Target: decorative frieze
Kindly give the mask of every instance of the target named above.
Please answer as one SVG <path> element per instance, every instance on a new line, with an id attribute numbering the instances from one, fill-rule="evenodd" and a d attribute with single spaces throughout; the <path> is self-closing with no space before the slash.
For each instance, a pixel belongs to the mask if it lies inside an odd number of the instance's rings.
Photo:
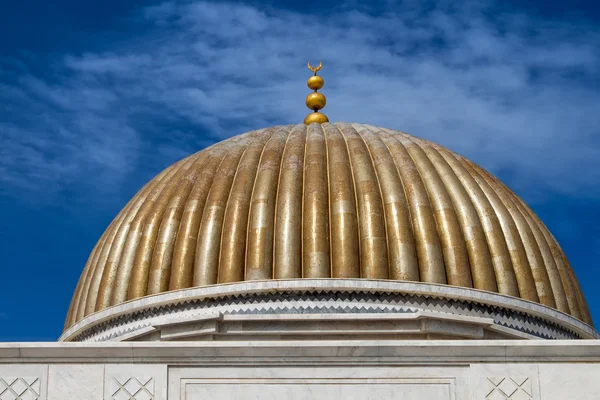
<path id="1" fill-rule="evenodd" d="M 171 340 L 168 333 L 164 338 L 155 332 L 160 326 L 168 325 L 169 321 L 190 321 L 206 319 L 202 324 L 196 324 L 189 329 L 205 332 L 203 340 L 211 340 L 210 335 L 228 334 L 227 329 L 220 330 L 214 316 L 249 316 L 264 315 L 279 319 L 283 316 L 300 315 L 321 315 L 325 319 L 332 315 L 356 315 L 358 324 L 361 315 L 387 315 L 434 314 L 440 317 L 435 319 L 443 323 L 430 322 L 412 330 L 427 333 L 433 331 L 432 338 L 447 337 L 483 339 L 577 339 L 581 337 L 574 332 L 538 317 L 500 307 L 486 305 L 470 301 L 441 298 L 428 295 L 359 291 L 309 290 L 295 291 L 288 290 L 284 293 L 248 293 L 184 301 L 170 304 L 153 306 L 150 301 L 146 309 L 119 316 L 89 327 L 72 340 L 76 341 L 139 340 Z M 451 316 L 470 318 L 473 324 L 464 323 L 452 327 Z M 475 332 L 484 326 L 485 332 Z M 430 338 L 426 335 L 419 338 Z M 445 327 L 451 328 L 449 333 Z"/>

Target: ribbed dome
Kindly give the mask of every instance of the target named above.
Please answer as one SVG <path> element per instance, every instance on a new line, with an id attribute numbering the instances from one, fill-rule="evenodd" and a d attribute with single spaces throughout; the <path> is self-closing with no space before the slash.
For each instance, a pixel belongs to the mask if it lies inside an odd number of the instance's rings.
<path id="1" fill-rule="evenodd" d="M 143 187 L 109 226 L 93 250 L 78 283 L 64 326 L 68 327 L 95 311 L 143 296 L 189 287 L 240 281 L 291 278 L 360 278 L 402 280 L 438 283 L 502 293 L 550 306 L 591 324 L 590 314 L 578 283 L 560 246 L 536 215 L 516 195 L 484 169 L 440 146 L 397 131 L 362 124 L 328 123 L 322 124 L 276 126 L 233 137 L 175 163 Z"/>

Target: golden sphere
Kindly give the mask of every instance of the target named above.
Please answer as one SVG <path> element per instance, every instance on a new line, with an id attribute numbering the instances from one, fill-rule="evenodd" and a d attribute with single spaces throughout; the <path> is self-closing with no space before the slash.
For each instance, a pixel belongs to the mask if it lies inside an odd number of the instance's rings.
<path id="1" fill-rule="evenodd" d="M 316 123 L 321 124 L 329 121 L 327 116 L 321 113 L 317 112 L 314 112 L 307 115 L 304 120 L 304 124 L 308 125 L 312 123 Z"/>
<path id="2" fill-rule="evenodd" d="M 309 78 L 307 83 L 309 88 L 313 90 L 317 90 L 321 89 L 324 85 L 324 81 L 321 76 L 315 76 L 312 76 Z"/>
<path id="3" fill-rule="evenodd" d="M 326 104 L 326 99 L 324 95 L 320 93 L 316 92 L 313 92 L 306 97 L 306 104 L 309 109 L 314 110 L 319 110 L 323 108 Z"/>

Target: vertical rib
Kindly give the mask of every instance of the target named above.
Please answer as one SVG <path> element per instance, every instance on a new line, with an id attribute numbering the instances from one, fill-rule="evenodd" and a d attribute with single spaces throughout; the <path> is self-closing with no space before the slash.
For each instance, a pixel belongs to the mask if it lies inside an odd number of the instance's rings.
<path id="1" fill-rule="evenodd" d="M 290 133 L 283 154 L 280 172 L 276 205 L 274 247 L 274 279 L 295 278 L 302 278 L 302 191 L 306 134 L 307 127 L 302 124 L 294 127 Z"/>
<path id="2" fill-rule="evenodd" d="M 333 278 L 360 278 L 359 240 L 358 236 L 357 215 L 353 180 L 347 148 L 343 137 L 334 124 L 322 124 L 325 133 L 327 144 L 329 187 L 329 194 L 331 241 L 331 265 Z"/>
<path id="3" fill-rule="evenodd" d="M 338 128 L 344 137 L 347 145 L 352 168 L 357 201 L 360 238 L 361 277 L 373 279 L 385 279 L 389 278 L 389 272 L 384 214 L 380 188 L 368 148 L 361 137 L 351 125 L 343 124 L 337 124 Z"/>
<path id="4" fill-rule="evenodd" d="M 119 229 L 126 217 L 132 210 L 140 200 L 140 198 L 145 197 L 158 180 L 166 175 L 167 169 L 145 185 L 123 209 L 117 216 L 109 226 L 103 235 L 104 243 L 98 257 L 97 261 L 93 264 L 89 274 L 84 285 L 81 301 L 81 305 L 78 310 L 77 321 L 94 312 L 101 279 L 115 237 Z"/>
<path id="5" fill-rule="evenodd" d="M 567 298 L 560 274 L 551 250 L 543 234 L 540 229 L 540 225 L 535 222 L 532 218 L 527 207 L 523 207 L 520 200 L 517 200 L 516 196 L 511 196 L 515 199 L 515 203 L 526 220 L 530 227 L 541 254 L 545 268 L 547 272 L 557 309 L 564 312 L 569 312 L 569 308 Z"/>
<path id="6" fill-rule="evenodd" d="M 184 159 L 174 165 L 173 169 L 169 173 L 150 193 L 127 228 L 123 243 L 121 252 L 114 255 L 114 267 L 108 270 L 109 274 L 103 276 L 103 280 L 106 284 L 105 289 L 101 291 L 100 303 L 100 309 L 123 302 L 127 299 L 127 293 L 128 285 L 134 265 L 135 259 L 138 249 L 145 250 L 145 248 L 139 245 L 141 241 L 145 247 L 148 244 L 144 237 L 144 232 L 146 224 L 147 218 L 151 217 L 154 212 L 159 211 L 158 202 L 162 195 L 172 187 L 169 183 L 180 174 L 181 170 L 186 168 L 189 164 L 189 159 Z"/>
<path id="7" fill-rule="evenodd" d="M 439 164 L 446 163 L 453 173 L 453 178 L 449 180 L 451 185 L 462 188 L 457 190 L 456 202 L 463 202 L 469 210 L 468 219 L 477 218 L 479 223 L 468 229 L 484 235 L 480 238 L 486 241 L 489 252 L 486 257 L 487 247 L 481 251 L 481 255 L 491 260 L 495 274 L 499 293 L 519 297 L 518 286 L 507 245 L 496 212 L 472 175 L 446 150 L 437 146 L 431 149 L 433 157 L 439 160 Z M 474 210 L 477 215 L 472 215 Z M 483 247 L 484 243 L 478 244 Z"/>
<path id="8" fill-rule="evenodd" d="M 535 288 L 537 292 L 541 304 L 556 308 L 556 304 L 549 279 L 542 256 L 532 231 L 529 225 L 517 206 L 511 195 L 507 191 L 506 187 L 497 181 L 498 180 L 486 171 L 481 169 L 481 174 L 497 193 L 501 194 L 501 198 L 507 208 L 515 221 L 528 258 L 535 284 Z"/>
<path id="9" fill-rule="evenodd" d="M 378 134 L 389 149 L 401 179 L 409 207 L 415 238 L 419 268 L 420 281 L 431 283 L 447 283 L 443 254 L 430 199 L 427 192 L 424 182 L 414 161 L 403 144 L 399 139 L 400 135 L 392 131 L 382 129 Z"/>
<path id="10" fill-rule="evenodd" d="M 563 252 L 562 257 L 567 267 L 567 272 L 571 279 L 572 283 L 576 290 L 575 291 L 578 300 L 578 304 L 582 320 L 588 324 L 593 326 L 593 322 L 589 308 L 578 280 L 574 273 L 572 268 L 564 253 Z"/>
<path id="11" fill-rule="evenodd" d="M 147 198 L 160 183 L 164 179 L 166 179 L 173 170 L 175 166 L 173 165 L 165 170 L 155 179 L 131 201 L 131 205 L 128 211 L 124 213 L 110 240 L 110 246 L 106 247 L 107 252 L 100 255 L 98 266 L 90 286 L 90 294 L 86 306 L 86 316 L 105 307 L 109 304 L 110 294 L 112 291 L 115 278 L 121 253 L 131 222 Z"/>
<path id="12" fill-rule="evenodd" d="M 514 195 L 514 198 L 518 201 L 529 216 L 539 227 L 544 239 L 550 250 L 553 259 L 559 274 L 570 314 L 581 320 L 586 320 L 583 314 L 580 301 L 578 297 L 578 289 L 573 279 L 577 279 L 570 273 L 571 268 L 562 250 L 554 237 L 543 223 L 532 210 L 527 207 L 521 199 Z"/>
<path id="13" fill-rule="evenodd" d="M 198 239 L 196 244 L 195 259 L 193 270 L 193 286 L 200 286 L 216 284 L 218 280 L 218 268 L 221 236 L 223 227 L 223 221 L 232 186 L 240 160 L 247 146 L 251 144 L 261 132 L 254 131 L 242 137 L 232 145 L 222 162 L 216 174 L 205 204 L 198 234 Z"/>
<path id="14" fill-rule="evenodd" d="M 424 156 L 420 155 L 418 151 L 413 152 L 423 161 L 422 170 L 429 170 L 429 178 L 424 178 L 430 183 L 428 187 L 430 194 L 437 193 L 433 196 L 441 200 L 439 207 L 440 213 L 435 215 L 438 222 L 438 229 L 448 226 L 447 235 L 449 241 L 457 241 L 460 237 L 464 237 L 472 275 L 473 284 L 475 288 L 495 292 L 499 291 L 484 233 L 475 210 L 463 187 L 447 164 L 435 150 L 430 147 L 426 146 L 422 150 Z M 456 221 L 458 225 L 458 231 L 456 227 Z"/>
<path id="15" fill-rule="evenodd" d="M 168 286 L 168 290 L 173 290 L 191 287 L 193 283 L 193 278 L 194 262 L 200 224 L 207 199 L 209 193 L 213 183 L 215 175 L 225 156 L 231 149 L 225 146 L 213 146 L 198 175 L 188 196 L 184 206 L 180 225 L 177 231 L 174 244 L 171 269 Z"/>
<path id="16" fill-rule="evenodd" d="M 308 128 L 305 159 L 303 205 L 303 278 L 326 278 L 331 277 L 330 252 L 328 196 L 327 163 L 326 148 L 324 132 L 320 124 L 311 124 Z"/>
<path id="17" fill-rule="evenodd" d="M 134 200 L 131 200 L 109 226 L 103 235 L 104 242 L 99 251 L 98 259 L 91 266 L 90 271 L 84 282 L 82 289 L 82 295 L 80 301 L 80 305 L 77 312 L 75 322 L 95 311 L 94 310 L 97 296 L 97 291 L 102 273 L 104 267 L 114 238 L 120 225 L 125 217 L 124 216 L 135 202 Z M 151 185 L 147 183 L 146 187 L 139 192 L 140 194 Z"/>
<path id="18" fill-rule="evenodd" d="M 173 249 L 177 231 L 180 225 L 184 207 L 187 199 L 198 176 L 209 158 L 210 152 L 205 152 L 193 155 L 194 163 L 177 184 L 175 188 L 174 192 L 170 198 L 161 220 L 151 260 L 150 269 L 148 275 L 148 281 L 145 286 L 141 281 L 138 285 L 146 289 L 145 294 L 153 294 L 168 291 L 169 279 L 173 257 Z M 131 299 L 134 292 L 139 291 L 135 286 L 129 289 L 129 298 Z"/>
<path id="19" fill-rule="evenodd" d="M 247 236 L 246 257 L 245 280 L 254 280 L 271 279 L 273 275 L 273 250 L 275 207 L 278 185 L 278 179 L 283 151 L 291 127 L 279 127 L 266 144 L 260 162 L 250 204 L 250 210 Z"/>
<path id="20" fill-rule="evenodd" d="M 64 326 L 65 329 L 72 325 L 73 320 L 77 314 L 77 310 L 80 305 L 80 301 L 82 294 L 84 283 L 88 276 L 94 264 L 94 260 L 97 260 L 102 247 L 104 243 L 104 234 L 93 249 L 89 256 L 83 271 L 80 278 L 78 282 L 70 305 L 68 311 Z"/>
<path id="21" fill-rule="evenodd" d="M 135 250 L 135 257 L 128 276 L 124 280 L 125 284 L 121 286 L 121 290 L 113 292 L 113 299 L 112 304 L 117 304 L 129 299 L 129 300 L 145 296 L 147 292 L 152 255 L 155 248 L 158 233 L 163 216 L 172 197 L 177 188 L 180 181 L 185 180 L 184 177 L 195 163 L 195 157 L 191 156 L 185 161 L 163 189 L 144 219 L 141 228 L 141 236 Z"/>
<path id="22" fill-rule="evenodd" d="M 376 171 L 383 199 L 386 228 L 386 234 L 388 250 L 389 278 L 395 280 L 419 281 L 418 261 L 413 232 L 410 221 L 410 216 L 406 200 L 405 190 L 399 174 L 389 150 L 380 137 L 372 132 L 370 127 L 357 124 L 353 124 L 367 145 Z"/>
<path id="23" fill-rule="evenodd" d="M 476 181 L 490 202 L 498 218 L 503 231 L 503 235 L 506 241 L 511 259 L 513 268 L 519 291 L 519 296 L 524 299 L 532 301 L 539 302 L 539 298 L 535 289 L 535 284 L 525 249 L 521 240 L 517 226 L 512 216 L 500 198 L 498 193 L 491 188 L 475 167 L 467 162 L 462 157 L 457 157 L 458 159 Z"/>
<path id="24" fill-rule="evenodd" d="M 440 236 L 446 269 L 446 276 L 450 285 L 479 288 L 486 290 L 496 291 L 495 280 L 489 281 L 489 274 L 484 270 L 472 266 L 469 271 L 469 257 L 468 248 L 464 245 L 469 243 L 464 236 L 453 204 L 446 188 L 434 166 L 422 149 L 410 139 L 401 134 L 396 137 L 404 146 L 416 165 L 424 183 L 432 205 L 436 222 L 431 226 L 434 230 L 437 224 L 437 230 Z"/>
<path id="25" fill-rule="evenodd" d="M 268 130 L 247 146 L 238 166 L 232 186 L 231 193 L 228 201 L 223 224 L 225 228 L 222 233 L 219 264 L 218 283 L 224 283 L 244 280 L 244 267 L 248 221 L 248 217 L 252 192 L 257 173 L 257 169 L 266 143 L 272 134 L 273 130 Z"/>

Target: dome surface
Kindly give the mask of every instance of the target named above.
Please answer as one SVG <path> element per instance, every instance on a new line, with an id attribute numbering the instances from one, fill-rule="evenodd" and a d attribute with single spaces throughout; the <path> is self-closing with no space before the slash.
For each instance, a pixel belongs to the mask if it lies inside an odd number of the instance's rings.
<path id="1" fill-rule="evenodd" d="M 318 278 L 363 278 L 443 284 L 505 294 L 549 306 L 591 325 L 591 318 L 581 289 L 564 253 L 550 232 L 524 202 L 487 171 L 442 146 L 396 131 L 368 125 L 339 123 L 280 126 L 249 132 L 221 142 L 173 164 L 144 186 L 114 219 L 93 249 L 77 286 L 65 323 L 66 329 L 96 311 L 148 295 L 192 287 L 255 280 Z"/>

